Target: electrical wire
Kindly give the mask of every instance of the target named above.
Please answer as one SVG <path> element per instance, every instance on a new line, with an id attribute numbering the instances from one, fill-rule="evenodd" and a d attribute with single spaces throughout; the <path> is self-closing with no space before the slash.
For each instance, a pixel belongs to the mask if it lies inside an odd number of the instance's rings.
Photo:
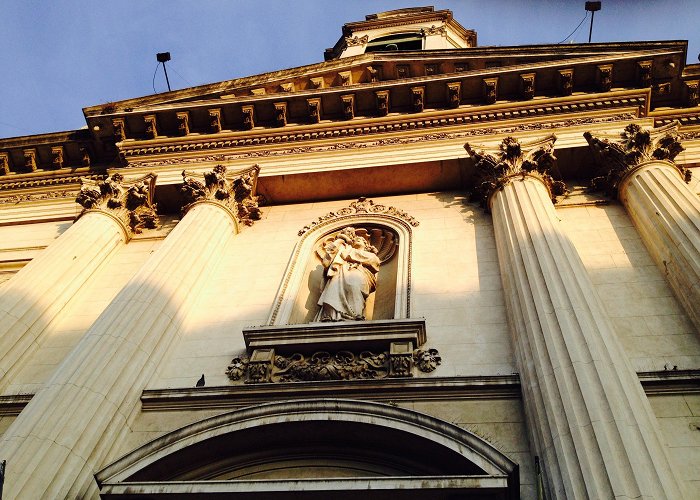
<path id="1" fill-rule="evenodd" d="M 561 41 L 556 43 L 561 44 L 567 40 L 576 33 L 583 23 L 587 18 L 588 14 L 587 10 L 586 13 L 584 17 L 574 30 L 573 32 L 572 32 Z"/>
<path id="2" fill-rule="evenodd" d="M 152 81 L 152 85 L 154 94 L 158 93 L 155 88 L 155 79 L 159 65 L 162 63 L 158 62 L 153 75 Z"/>
<path id="3" fill-rule="evenodd" d="M 187 83 L 190 87 L 195 86 L 185 78 L 173 67 L 172 62 L 171 64 L 171 70 L 176 74 L 186 83 Z"/>

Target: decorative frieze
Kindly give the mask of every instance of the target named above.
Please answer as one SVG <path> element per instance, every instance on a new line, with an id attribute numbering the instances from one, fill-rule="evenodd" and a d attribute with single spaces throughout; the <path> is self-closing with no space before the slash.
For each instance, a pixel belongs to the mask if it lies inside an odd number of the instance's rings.
<path id="1" fill-rule="evenodd" d="M 482 80 L 482 95 L 483 99 L 486 104 L 493 104 L 497 101 L 498 91 L 498 76 L 493 78 L 486 78 Z"/>
<path id="2" fill-rule="evenodd" d="M 63 146 L 56 146 L 51 148 L 52 160 L 52 164 L 53 168 L 59 169 L 64 167 L 64 155 L 65 151 Z"/>
<path id="3" fill-rule="evenodd" d="M 341 96 L 342 104 L 343 115 L 346 120 L 353 119 L 355 115 L 354 110 L 355 106 L 354 105 L 354 94 L 347 94 Z"/>
<path id="4" fill-rule="evenodd" d="M 430 141 L 440 141 L 450 139 L 485 136 L 495 134 L 514 134 L 518 132 L 530 132 L 534 130 L 556 130 L 562 127 L 623 122 L 638 118 L 637 113 L 626 112 L 606 115 L 581 118 L 570 118 L 545 122 L 530 122 L 509 126 L 486 126 L 470 128 L 461 132 L 441 132 L 437 131 L 411 137 L 391 137 L 361 141 L 338 141 L 331 144 L 317 145 L 295 145 L 308 139 L 308 132 L 273 135 L 252 138 L 246 137 L 188 144 L 186 147 L 178 146 L 169 146 L 129 149 L 125 151 L 127 157 L 144 156 L 148 154 L 167 153 L 182 151 L 199 151 L 213 147 L 228 148 L 267 144 L 275 144 L 295 142 L 293 147 L 274 149 L 266 148 L 229 154 L 210 154 L 193 158 L 176 157 L 138 162 L 134 162 L 134 166 L 147 167 L 194 164 L 204 161 L 213 162 L 251 158 L 262 158 L 293 154 L 367 148 L 378 146 L 392 146 Z M 313 139 L 333 138 L 339 136 L 369 136 L 384 132 L 410 129 L 427 129 L 456 124 L 474 124 L 507 117 L 503 111 L 495 111 L 491 113 L 479 113 L 454 117 L 454 123 L 444 119 L 419 118 L 401 123 L 387 123 L 380 132 L 379 127 L 369 127 L 361 125 L 339 130 L 318 130 Z M 541 108 L 531 108 L 523 110 L 508 111 L 510 118 L 531 116 L 545 114 Z M 643 106 L 646 101 L 642 99 L 629 99 L 629 104 Z M 586 103 L 568 105 L 572 109 L 587 109 Z"/>
<path id="5" fill-rule="evenodd" d="M 424 101 L 425 87 L 422 86 L 418 87 L 411 87 L 412 104 L 414 112 L 422 112 L 424 109 Z"/>
<path id="6" fill-rule="evenodd" d="M 280 84 L 280 91 L 285 92 L 289 93 L 294 92 L 295 88 L 293 82 L 290 82 L 286 83 Z"/>
<path id="7" fill-rule="evenodd" d="M 311 355 L 296 353 L 289 355 L 277 355 L 274 349 L 255 349 L 249 357 L 243 356 L 234 358 L 227 368 L 226 375 L 233 381 L 242 381 L 248 384 L 345 380 L 367 380 L 389 378 L 408 378 L 413 376 L 415 370 L 425 373 L 433 372 L 441 363 L 441 357 L 436 349 L 413 349 L 411 342 L 404 343 L 392 343 L 388 351 L 376 353 L 365 351 L 357 353 L 345 350 L 332 353 L 325 351 L 316 352 Z"/>
<path id="8" fill-rule="evenodd" d="M 312 99 L 307 99 L 308 110 L 308 114 L 310 123 L 319 123 L 321 119 L 321 98 L 314 98 Z"/>
<path id="9" fill-rule="evenodd" d="M 530 100 L 534 97 L 535 91 L 535 81 L 536 75 L 534 72 L 532 73 L 519 74 L 519 87 L 521 98 L 525 100 Z"/>
<path id="10" fill-rule="evenodd" d="M 228 173 L 226 167 L 218 164 L 213 170 L 202 174 L 192 172 L 182 171 L 183 183 L 181 192 L 185 200 L 183 212 L 187 212 L 194 204 L 202 202 L 216 203 L 230 210 L 235 216 L 238 221 L 246 225 L 252 225 L 254 221 L 259 220 L 262 215 L 258 206 L 259 198 L 256 194 L 257 180 L 260 168 L 256 165 L 242 171 Z M 197 179 L 201 178 L 204 182 Z"/>
<path id="11" fill-rule="evenodd" d="M 143 119 L 145 124 L 145 135 L 147 139 L 153 139 L 157 138 L 158 134 L 157 127 L 157 119 L 155 114 L 150 114 L 148 115 L 144 115 Z"/>
<path id="12" fill-rule="evenodd" d="M 447 84 L 447 96 L 448 106 L 451 108 L 455 108 L 459 107 L 461 100 L 461 82 L 453 82 Z"/>
<path id="13" fill-rule="evenodd" d="M 298 232 L 298 236 L 301 236 L 308 231 L 320 224 L 333 219 L 349 215 L 362 214 L 372 214 L 370 213 L 392 215 L 400 218 L 416 228 L 420 224 L 416 219 L 405 212 L 395 207 L 377 204 L 372 200 L 361 197 L 357 201 L 353 202 L 347 207 L 332 211 L 320 217 L 313 222 L 305 226 Z"/>
<path id="14" fill-rule="evenodd" d="M 217 133 L 221 132 L 222 128 L 221 109 L 219 108 L 213 108 L 208 110 L 209 120 L 210 120 L 209 125 L 210 131 L 213 133 Z"/>
<path id="15" fill-rule="evenodd" d="M 176 116 L 178 124 L 178 132 L 180 136 L 185 136 L 190 133 L 189 116 L 189 111 L 184 111 L 182 112 L 176 112 Z"/>
<path id="16" fill-rule="evenodd" d="M 597 138 L 590 132 L 583 133 L 603 174 L 596 177 L 592 181 L 593 188 L 605 190 L 609 195 L 616 196 L 619 184 L 628 173 L 636 169 L 639 164 L 652 160 L 665 160 L 672 162 L 683 149 L 678 134 L 678 123 L 675 122 L 665 126 L 650 130 L 644 130 L 638 125 L 633 123 L 626 126 L 617 141 L 610 137 Z M 686 170 L 678 167 L 685 176 Z"/>
<path id="17" fill-rule="evenodd" d="M 254 105 L 246 105 L 241 107 L 241 110 L 243 119 L 242 124 L 244 130 L 250 130 L 255 127 L 254 114 Z"/>
<path id="18" fill-rule="evenodd" d="M 410 66 L 408 65 L 404 65 L 398 64 L 400 65 L 396 65 L 396 71 L 397 79 L 403 79 L 411 77 L 410 72 Z"/>
<path id="19" fill-rule="evenodd" d="M 468 142 L 464 147 L 475 165 L 475 188 L 472 194 L 472 200 L 481 202 L 483 207 L 488 208 L 488 201 L 492 194 L 501 189 L 510 182 L 515 179 L 533 176 L 542 180 L 549 192 L 552 202 L 556 201 L 556 196 L 566 194 L 566 187 L 562 181 L 554 180 L 551 175 L 556 169 L 556 159 L 553 146 L 556 138 L 553 134 L 543 139 L 523 145 L 514 137 L 506 137 L 499 146 L 498 150 L 486 151 L 482 150 L 476 151 Z"/>
<path id="20" fill-rule="evenodd" d="M 266 95 L 266 89 L 264 88 L 257 88 L 255 89 L 251 89 L 250 91 L 251 95 L 256 96 L 261 96 Z"/>
<path id="21" fill-rule="evenodd" d="M 155 187 L 156 175 L 150 174 L 127 182 L 121 174 L 116 173 L 111 176 L 99 181 L 81 178 L 82 187 L 75 201 L 84 208 L 79 217 L 89 211 L 102 211 L 113 215 L 134 233 L 139 234 L 145 228 L 152 229 L 156 227 L 159 221 L 156 211 L 156 206 L 153 202 L 153 194 Z"/>
<path id="22" fill-rule="evenodd" d="M 274 104 L 274 109 L 275 125 L 278 127 L 283 127 L 287 125 L 287 102 L 278 102 Z"/>
<path id="23" fill-rule="evenodd" d="M 37 169 L 37 151 L 35 148 L 23 149 L 24 167 L 25 171 L 30 172 L 35 172 Z"/>
<path id="24" fill-rule="evenodd" d="M 562 69 L 557 71 L 557 86 L 560 96 L 567 96 L 571 95 L 573 91 L 574 79 L 574 69 L 572 68 L 570 69 Z"/>
<path id="25" fill-rule="evenodd" d="M 389 100 L 390 90 L 383 90 L 375 92 L 376 98 L 376 107 L 378 116 L 386 116 L 389 111 Z"/>
<path id="26" fill-rule="evenodd" d="M 428 76 L 433 76 L 438 74 L 439 72 L 439 65 L 437 64 L 426 64 L 425 67 L 425 75 Z"/>

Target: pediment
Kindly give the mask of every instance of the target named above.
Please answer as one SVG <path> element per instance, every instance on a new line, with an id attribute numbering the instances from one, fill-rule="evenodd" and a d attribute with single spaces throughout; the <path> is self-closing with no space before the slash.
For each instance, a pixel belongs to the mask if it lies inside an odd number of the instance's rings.
<path id="1" fill-rule="evenodd" d="M 278 98 L 299 93 L 311 94 L 336 88 L 394 81 L 415 81 L 421 78 L 459 73 L 464 76 L 486 74 L 495 76 L 515 70 L 520 71 L 536 70 L 543 67 L 577 64 L 595 64 L 639 58 L 674 57 L 675 64 L 666 71 L 656 68 L 657 77 L 671 78 L 679 73 L 679 68 L 684 65 L 687 42 L 683 41 L 630 42 L 590 44 L 512 46 L 506 47 L 478 47 L 463 49 L 384 53 L 372 53 L 235 79 L 158 94 L 83 108 L 86 117 L 126 113 L 155 111 L 165 108 L 185 107 L 189 104 L 211 104 L 221 100 L 264 99 L 274 96 Z M 344 78 L 349 71 L 350 79 Z M 407 64 L 409 68 L 398 68 Z"/>

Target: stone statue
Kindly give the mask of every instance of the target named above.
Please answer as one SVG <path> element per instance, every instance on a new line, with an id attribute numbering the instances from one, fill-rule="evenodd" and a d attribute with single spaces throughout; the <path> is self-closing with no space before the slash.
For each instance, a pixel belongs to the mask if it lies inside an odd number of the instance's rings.
<path id="1" fill-rule="evenodd" d="M 322 291 L 318 303 L 320 309 L 316 316 L 315 321 L 326 321 L 365 320 L 365 307 L 368 296 L 375 290 L 380 263 L 377 248 L 370 244 L 366 230 L 346 227 L 337 234 L 334 239 L 325 242 L 321 253 L 324 269 L 324 281 Z"/>

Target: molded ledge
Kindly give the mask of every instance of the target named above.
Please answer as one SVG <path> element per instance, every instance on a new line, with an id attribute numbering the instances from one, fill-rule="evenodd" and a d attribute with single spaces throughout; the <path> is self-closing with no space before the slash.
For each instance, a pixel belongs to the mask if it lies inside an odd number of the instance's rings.
<path id="1" fill-rule="evenodd" d="M 322 350 L 335 351 L 343 350 L 362 351 L 375 349 L 386 350 L 391 342 L 412 342 L 414 349 L 426 343 L 425 319 L 399 319 L 364 321 L 324 322 L 289 325 L 252 327 L 242 330 L 248 352 L 258 349 L 267 349 L 274 348 L 276 352 L 288 354 L 314 352 Z"/>

